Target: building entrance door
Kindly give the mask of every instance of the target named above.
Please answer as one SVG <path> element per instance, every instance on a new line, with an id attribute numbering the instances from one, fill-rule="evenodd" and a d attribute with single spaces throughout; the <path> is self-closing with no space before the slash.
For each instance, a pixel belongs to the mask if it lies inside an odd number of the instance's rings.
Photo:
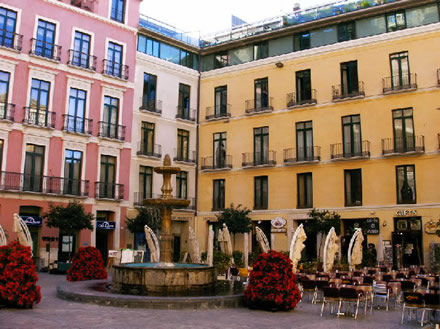
<path id="1" fill-rule="evenodd" d="M 422 221 L 421 217 L 407 217 L 403 218 L 394 218 L 394 227 L 395 229 L 392 235 L 393 243 L 393 261 L 394 267 L 398 269 L 402 268 L 406 268 L 412 265 L 423 265 L 423 242 Z"/>
<path id="2" fill-rule="evenodd" d="M 97 228 L 96 235 L 96 247 L 101 253 L 105 264 L 107 263 L 108 253 L 108 230 L 98 229 Z"/>

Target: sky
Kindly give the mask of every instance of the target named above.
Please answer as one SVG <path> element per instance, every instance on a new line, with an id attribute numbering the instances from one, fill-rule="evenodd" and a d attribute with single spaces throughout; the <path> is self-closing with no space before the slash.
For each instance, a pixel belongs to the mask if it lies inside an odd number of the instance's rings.
<path id="1" fill-rule="evenodd" d="M 271 0 L 267 1 L 255 0 L 223 0 L 219 1 L 209 0 L 144 0 L 141 5 L 141 13 L 169 24 L 185 32 L 193 34 L 195 36 L 203 35 L 228 29 L 231 27 L 231 15 L 234 15 L 249 23 L 291 12 L 295 3 L 299 3 L 302 8 L 306 8 L 321 4 L 332 2 L 331 0 Z"/>

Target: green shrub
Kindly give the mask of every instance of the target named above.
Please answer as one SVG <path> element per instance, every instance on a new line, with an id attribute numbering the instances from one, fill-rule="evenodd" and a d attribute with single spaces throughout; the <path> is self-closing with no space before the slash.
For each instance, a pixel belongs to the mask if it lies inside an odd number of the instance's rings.
<path id="1" fill-rule="evenodd" d="M 240 251 L 234 251 L 233 254 L 234 264 L 238 267 L 243 267 L 244 265 L 244 260 L 243 253 Z"/>
<path id="2" fill-rule="evenodd" d="M 230 256 L 229 256 L 224 253 L 220 251 L 215 250 L 213 256 L 213 262 L 214 266 L 216 269 L 218 274 L 224 274 L 227 270 L 229 267 L 231 261 Z"/>

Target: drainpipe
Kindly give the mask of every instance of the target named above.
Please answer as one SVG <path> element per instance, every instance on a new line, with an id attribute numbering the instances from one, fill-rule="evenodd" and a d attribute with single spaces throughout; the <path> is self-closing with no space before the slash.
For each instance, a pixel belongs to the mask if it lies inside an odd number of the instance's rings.
<path id="1" fill-rule="evenodd" d="M 198 212 L 198 196 L 199 188 L 198 184 L 199 178 L 199 157 L 200 151 L 199 153 L 200 139 L 200 131 L 199 127 L 200 119 L 200 97 L 201 75 L 201 57 L 199 54 L 199 66 L 198 71 L 199 75 L 198 78 L 197 101 L 197 107 L 196 130 L 196 162 L 195 185 L 195 217 L 197 216 Z"/>

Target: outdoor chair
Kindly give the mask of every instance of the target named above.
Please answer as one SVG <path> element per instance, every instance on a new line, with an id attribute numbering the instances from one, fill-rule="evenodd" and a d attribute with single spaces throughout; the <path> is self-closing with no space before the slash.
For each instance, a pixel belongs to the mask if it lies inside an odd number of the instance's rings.
<path id="1" fill-rule="evenodd" d="M 373 282 L 373 302 L 371 305 L 371 310 L 373 306 L 373 305 L 376 301 L 380 299 L 385 301 L 386 312 L 387 311 L 389 310 L 389 299 L 390 297 L 388 288 L 386 282 L 382 282 L 382 283 L 375 282 L 374 284 Z"/>
<path id="2" fill-rule="evenodd" d="M 335 287 L 323 287 L 323 294 L 321 310 L 321 317 L 323 316 L 324 308 L 325 310 L 325 305 L 328 305 L 330 309 L 330 315 L 331 313 L 332 315 L 333 311 L 334 304 L 338 305 L 338 309 L 339 309 L 340 297 L 339 289 Z"/>
<path id="3" fill-rule="evenodd" d="M 360 304 L 360 303 L 364 302 L 364 315 L 366 315 L 367 311 L 367 300 L 364 294 L 360 291 L 358 291 L 354 288 L 350 288 L 346 287 L 348 288 L 340 288 L 340 302 L 339 306 L 338 315 L 343 315 L 346 313 L 341 313 L 341 310 L 345 303 L 349 305 L 352 304 L 355 306 L 354 318 L 357 319 L 358 312 Z"/>
<path id="4" fill-rule="evenodd" d="M 439 310 L 440 312 L 440 294 L 434 293 L 426 293 L 424 296 L 425 305 L 423 311 L 422 315 L 421 324 L 423 326 L 426 311 L 430 311 L 432 314 L 434 323 L 439 323 L 436 319 L 436 315 Z"/>
<path id="5" fill-rule="evenodd" d="M 410 281 L 401 281 L 401 287 L 402 291 L 407 292 L 414 292 L 416 284 L 414 282 Z"/>
<path id="6" fill-rule="evenodd" d="M 302 280 L 301 284 L 302 288 L 302 293 L 303 297 L 306 293 L 308 296 L 312 295 L 312 303 L 313 303 L 316 297 L 316 285 L 314 280 Z M 310 300 L 310 298 L 307 299 Z"/>
<path id="7" fill-rule="evenodd" d="M 404 292 L 403 295 L 403 303 L 401 320 L 401 324 L 405 323 L 404 322 L 405 310 L 407 310 L 408 311 L 409 321 L 411 320 L 413 311 L 415 314 L 415 318 L 417 322 L 417 311 L 419 310 L 423 310 L 424 308 L 424 296 L 422 293 L 410 292 Z M 421 322 L 422 327 L 423 326 L 423 322 Z"/>
<path id="8" fill-rule="evenodd" d="M 374 277 L 368 276 L 364 276 L 363 279 L 363 283 L 366 284 L 373 284 L 374 279 L 372 278 Z"/>
<path id="9" fill-rule="evenodd" d="M 317 280 L 315 281 L 316 287 L 316 291 L 314 301 L 313 299 L 312 303 L 316 303 L 321 301 L 320 297 L 322 297 L 323 291 L 322 293 L 323 288 L 329 286 L 329 280 Z"/>

